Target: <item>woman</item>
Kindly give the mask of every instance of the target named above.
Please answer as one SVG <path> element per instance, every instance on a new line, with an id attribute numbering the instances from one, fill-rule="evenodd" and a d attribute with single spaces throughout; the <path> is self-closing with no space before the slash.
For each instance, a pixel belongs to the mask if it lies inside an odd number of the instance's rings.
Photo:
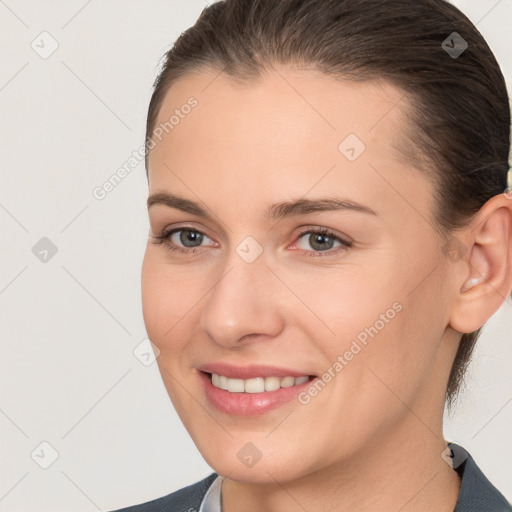
<path id="1" fill-rule="evenodd" d="M 148 109 L 146 166 L 148 172 L 150 233 L 142 271 L 143 314 L 149 338 L 159 350 L 158 365 L 170 399 L 199 450 L 214 472 L 204 480 L 167 496 L 122 510 L 277 511 L 510 511 L 510 506 L 463 448 L 444 440 L 442 426 L 444 403 L 453 404 L 482 325 L 500 308 L 512 287 L 512 178 L 507 183 L 510 125 L 509 103 L 503 76 L 493 54 L 473 24 L 453 6 L 441 0 L 228 0 L 211 4 L 167 54 Z"/>

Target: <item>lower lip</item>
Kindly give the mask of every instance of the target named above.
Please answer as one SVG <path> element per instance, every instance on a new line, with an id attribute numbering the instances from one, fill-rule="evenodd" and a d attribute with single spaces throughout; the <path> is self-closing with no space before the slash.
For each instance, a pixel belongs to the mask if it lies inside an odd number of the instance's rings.
<path id="1" fill-rule="evenodd" d="M 266 392 L 255 393 L 237 392 L 230 392 L 213 386 L 210 379 L 210 374 L 201 371 L 197 371 L 203 384 L 206 396 L 210 403 L 220 411 L 231 415 L 244 416 L 258 416 L 274 410 L 297 397 L 297 395 L 311 384 L 314 378 L 301 384 Z"/>

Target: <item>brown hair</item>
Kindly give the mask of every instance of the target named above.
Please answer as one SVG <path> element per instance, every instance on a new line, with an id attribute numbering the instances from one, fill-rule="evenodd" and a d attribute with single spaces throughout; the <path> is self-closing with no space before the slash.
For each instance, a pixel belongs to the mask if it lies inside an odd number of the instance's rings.
<path id="1" fill-rule="evenodd" d="M 434 227 L 445 235 L 467 225 L 487 200 L 505 190 L 510 140 L 510 107 L 504 78 L 495 57 L 481 34 L 468 18 L 445 0 L 221 0 L 204 9 L 194 26 L 183 32 L 165 56 L 162 68 L 155 82 L 147 116 L 146 143 L 150 140 L 164 96 L 174 82 L 188 73 L 205 69 L 219 69 L 238 81 L 255 80 L 273 63 L 313 67 L 327 74 L 353 81 L 384 79 L 399 87 L 412 100 L 409 118 L 412 123 L 410 138 L 417 155 L 405 154 L 407 158 L 415 157 L 432 176 L 435 192 Z M 446 397 L 450 407 L 463 382 L 463 376 L 482 328 L 462 335 L 448 382 Z M 468 47 L 459 55 L 453 52 L 464 49 L 464 40 Z"/>

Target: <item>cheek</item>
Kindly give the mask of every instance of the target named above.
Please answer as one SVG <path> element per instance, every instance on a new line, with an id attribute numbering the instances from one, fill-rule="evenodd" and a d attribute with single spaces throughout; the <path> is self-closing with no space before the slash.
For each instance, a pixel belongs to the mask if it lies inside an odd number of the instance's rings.
<path id="1" fill-rule="evenodd" d="M 290 307 L 289 312 L 295 323 L 299 322 L 310 336 L 331 359 L 351 348 L 352 341 L 357 340 L 363 348 L 369 340 L 385 337 L 392 324 L 397 322 L 403 308 L 397 295 L 389 284 L 389 278 L 380 276 L 389 276 L 389 268 L 376 272 L 354 265 L 347 267 L 324 269 L 286 276 L 287 281 L 298 297 L 303 299 L 309 310 L 295 300 L 295 309 Z"/>
<path id="2" fill-rule="evenodd" d="M 143 315 L 147 333 L 151 340 L 162 350 L 179 350 L 179 344 L 176 333 L 179 329 L 183 329 L 183 325 L 194 310 L 194 304 L 197 308 L 201 293 L 197 283 L 188 271 L 177 266 L 172 267 L 167 263 L 152 249 L 148 249 L 144 258 L 141 275 L 141 288 Z"/>
<path id="3" fill-rule="evenodd" d="M 432 321 L 440 307 L 435 282 L 429 282 L 410 293 L 417 280 L 418 268 L 408 268 L 390 261 L 378 268 L 374 268 L 371 272 L 355 267 L 333 270 L 328 274 L 296 278 L 293 284 L 296 294 L 306 298 L 316 316 L 300 307 L 301 315 L 292 312 L 294 322 L 298 322 L 325 356 L 326 369 L 344 377 L 336 380 L 350 396 L 358 396 L 364 403 L 363 392 L 370 397 L 379 395 L 384 399 L 396 400 L 390 388 L 406 401 L 412 400 L 414 395 L 429 377 L 429 373 L 434 363 L 443 328 L 442 321 L 434 325 Z"/>
<path id="4" fill-rule="evenodd" d="M 141 287 L 143 316 L 147 334 L 150 339 L 159 349 L 160 353 L 156 361 L 165 387 L 170 399 L 185 424 L 184 414 L 187 409 L 186 399 L 183 395 L 182 386 L 178 383 L 184 381 L 183 369 L 188 366 L 184 358 L 188 341 L 185 333 L 190 331 L 190 326 L 186 323 L 191 321 L 193 311 L 192 307 L 198 300 L 192 292 L 179 268 L 172 267 L 152 248 L 148 248 L 144 257 L 141 274 Z"/>

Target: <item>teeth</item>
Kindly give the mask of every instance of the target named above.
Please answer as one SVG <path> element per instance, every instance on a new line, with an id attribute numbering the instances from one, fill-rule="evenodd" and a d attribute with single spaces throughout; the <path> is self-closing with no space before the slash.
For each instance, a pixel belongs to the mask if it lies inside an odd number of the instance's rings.
<path id="1" fill-rule="evenodd" d="M 244 383 L 242 387 L 241 391 L 244 391 L 248 393 L 259 393 L 265 391 L 265 378 L 252 378 L 241 381 Z"/>
<path id="2" fill-rule="evenodd" d="M 227 379 L 227 390 L 230 392 L 244 392 L 244 380 L 242 379 Z"/>
<path id="3" fill-rule="evenodd" d="M 290 387 L 294 385 L 295 385 L 295 378 L 292 376 L 288 376 L 290 377 L 285 377 L 281 379 L 280 386 L 283 387 Z"/>
<path id="4" fill-rule="evenodd" d="M 281 386 L 281 379 L 278 377 L 268 377 L 264 379 L 264 391 L 273 391 L 279 389 Z"/>
<path id="5" fill-rule="evenodd" d="M 219 387 L 224 390 L 228 390 L 228 378 L 224 376 L 220 376 L 220 378 Z"/>
<path id="6" fill-rule="evenodd" d="M 261 393 L 267 391 L 273 391 L 281 388 L 286 388 L 301 384 L 309 380 L 308 376 L 295 377 L 291 376 L 281 377 L 259 377 L 247 379 L 239 379 L 229 378 L 216 374 L 211 374 L 211 381 L 213 386 L 231 392 Z"/>

